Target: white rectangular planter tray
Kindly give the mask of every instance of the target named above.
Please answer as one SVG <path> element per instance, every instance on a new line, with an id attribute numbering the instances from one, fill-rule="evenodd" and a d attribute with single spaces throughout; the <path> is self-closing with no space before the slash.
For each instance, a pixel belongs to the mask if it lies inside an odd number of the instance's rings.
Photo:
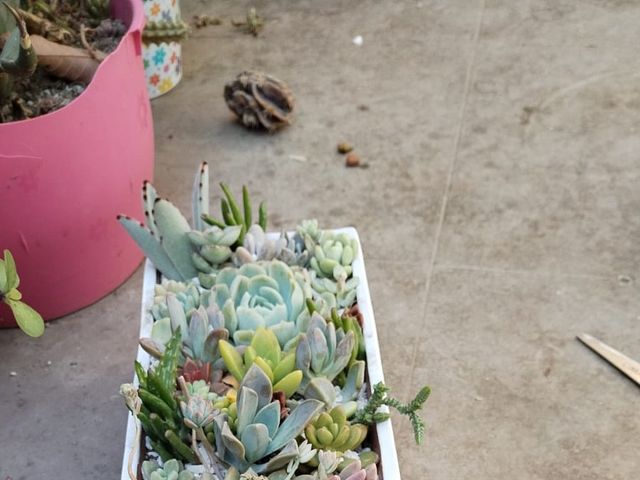
<path id="1" fill-rule="evenodd" d="M 357 240 L 360 246 L 358 255 L 353 264 L 353 275 L 359 278 L 360 282 L 357 291 L 357 303 L 364 320 L 363 329 L 366 349 L 368 380 L 370 386 L 384 381 L 381 358 L 375 321 L 359 236 L 355 228 L 349 227 L 334 230 L 338 233 L 344 233 Z M 378 448 L 373 448 L 380 454 L 380 464 L 379 475 L 381 480 L 401 480 L 400 473 L 391 420 L 387 420 L 375 426 L 374 444 L 377 436 Z M 154 288 L 158 278 L 158 273 L 152 263 L 148 259 L 145 264 L 140 326 L 140 337 L 150 337 L 153 320 L 149 310 L 153 302 Z M 121 480 L 130 480 L 128 472 L 129 453 L 134 445 L 135 441 L 135 421 L 133 415 L 129 414 L 128 419 L 122 469 Z M 146 370 L 149 366 L 151 360 L 149 355 L 139 347 L 137 356 L 137 360 Z M 139 461 L 139 448 L 133 457 L 133 467 L 136 472 Z M 138 380 L 134 377 L 134 384 L 138 386 Z"/>

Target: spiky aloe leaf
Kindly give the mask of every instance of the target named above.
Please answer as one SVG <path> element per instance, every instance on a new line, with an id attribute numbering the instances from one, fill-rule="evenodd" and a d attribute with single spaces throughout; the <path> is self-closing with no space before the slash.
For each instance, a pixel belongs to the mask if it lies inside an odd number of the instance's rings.
<path id="1" fill-rule="evenodd" d="M 163 387 L 170 392 L 174 392 L 176 388 L 176 381 L 178 361 L 182 337 L 180 329 L 176 329 L 172 338 L 167 345 L 164 353 L 158 365 L 153 372 L 157 375 L 160 382 Z"/>
<path id="2" fill-rule="evenodd" d="M 192 221 L 195 230 L 203 230 L 204 226 L 203 215 L 208 217 L 210 212 L 209 201 L 209 168 L 207 163 L 203 161 L 195 178 L 192 194 Z"/>
<path id="3" fill-rule="evenodd" d="M 178 272 L 186 279 L 190 279 L 195 277 L 199 274 L 193 265 L 191 257 L 194 250 L 188 235 L 191 230 L 187 221 L 176 207 L 166 199 L 157 198 L 153 210 L 154 219 L 159 230 L 162 236 L 162 246 Z"/>
<path id="4" fill-rule="evenodd" d="M 169 279 L 181 281 L 188 280 L 176 268 L 164 249 L 158 237 L 152 233 L 152 231 L 137 221 L 129 217 L 120 214 L 117 218 L 120 223 L 143 251 L 145 255 L 164 276 Z"/>

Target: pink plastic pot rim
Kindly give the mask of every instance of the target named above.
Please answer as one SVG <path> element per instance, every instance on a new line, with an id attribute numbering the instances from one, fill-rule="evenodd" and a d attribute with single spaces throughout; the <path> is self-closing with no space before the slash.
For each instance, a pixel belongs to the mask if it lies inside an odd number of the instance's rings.
<path id="1" fill-rule="evenodd" d="M 91 95 L 94 89 L 95 78 L 102 74 L 102 72 L 107 66 L 113 55 L 123 48 L 124 40 L 129 36 L 138 36 L 138 42 L 141 42 L 141 33 L 144 27 L 145 21 L 143 5 L 141 0 L 119 0 L 129 4 L 132 9 L 132 16 L 127 31 L 120 40 L 118 45 L 99 65 L 90 83 L 87 85 L 82 93 L 68 104 L 61 108 L 54 111 L 34 118 L 22 120 L 14 121 L 7 124 L 16 125 L 39 121 L 41 118 L 54 116 L 62 112 L 70 107 L 80 99 L 86 95 Z M 0 131 L 4 125 L 0 124 Z"/>

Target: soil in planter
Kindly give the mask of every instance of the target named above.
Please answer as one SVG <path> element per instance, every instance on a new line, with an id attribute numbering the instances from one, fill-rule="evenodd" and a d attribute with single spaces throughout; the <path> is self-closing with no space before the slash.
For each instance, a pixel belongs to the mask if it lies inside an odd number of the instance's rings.
<path id="1" fill-rule="evenodd" d="M 83 8 L 79 8 L 76 2 L 49 2 L 44 3 L 55 8 L 54 12 L 37 11 L 30 18 L 25 18 L 30 34 L 36 34 L 62 45 L 78 48 L 88 52 L 92 58 L 100 59 L 115 50 L 127 29 L 122 20 L 106 18 L 100 21 L 93 17 Z M 0 104 L 0 123 L 28 119 L 54 111 L 67 105 L 84 91 L 86 83 L 57 77 L 48 72 L 44 67 L 38 66 L 35 73 L 27 79 L 15 79 L 10 97 L 5 102 Z M 61 62 L 69 62 L 62 70 L 69 71 L 72 78 L 74 69 L 83 68 L 78 64 L 72 64 L 78 59 L 61 57 Z M 81 35 L 82 28 L 87 29 Z"/>

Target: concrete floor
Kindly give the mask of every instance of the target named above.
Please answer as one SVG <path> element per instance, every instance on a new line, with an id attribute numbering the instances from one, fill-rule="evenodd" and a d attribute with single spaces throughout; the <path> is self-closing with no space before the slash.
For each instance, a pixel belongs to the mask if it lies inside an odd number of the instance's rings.
<path id="1" fill-rule="evenodd" d="M 404 479 L 637 479 L 640 430 L 639 389 L 575 340 L 576 333 L 588 332 L 640 360 L 640 296 L 637 276 L 640 264 L 640 177 L 638 124 L 640 119 L 639 2 L 626 0 L 481 0 L 398 2 L 254 1 L 267 26 L 257 39 L 224 25 L 195 31 L 185 43 L 185 78 L 177 90 L 154 102 L 157 146 L 156 187 L 184 209 L 188 207 L 193 171 L 202 159 L 211 163 L 214 181 L 225 180 L 237 190 L 246 181 L 256 197 L 268 199 L 274 227 L 291 227 L 301 218 L 317 217 L 325 227 L 353 225 L 359 229 L 364 246 L 388 383 L 404 398 L 426 382 L 434 392 L 424 413 L 429 425 L 426 446 L 414 447 L 407 422 L 395 422 Z M 132 377 L 142 276 L 140 270 L 116 292 L 95 305 L 52 324 L 42 339 L 32 340 L 15 331 L 0 331 L 0 479 L 119 478 L 126 414 L 116 390 Z M 273 136 L 248 132 L 234 123 L 220 95 L 225 82 L 244 69 L 266 70 L 288 82 L 298 98 L 295 125 Z M 186 19 L 195 13 L 243 17 L 248 1 L 185 1 Z M 346 170 L 334 146 L 344 140 L 353 143 L 370 168 Z M 364 36 L 361 48 L 351 42 L 356 34 Z"/>

